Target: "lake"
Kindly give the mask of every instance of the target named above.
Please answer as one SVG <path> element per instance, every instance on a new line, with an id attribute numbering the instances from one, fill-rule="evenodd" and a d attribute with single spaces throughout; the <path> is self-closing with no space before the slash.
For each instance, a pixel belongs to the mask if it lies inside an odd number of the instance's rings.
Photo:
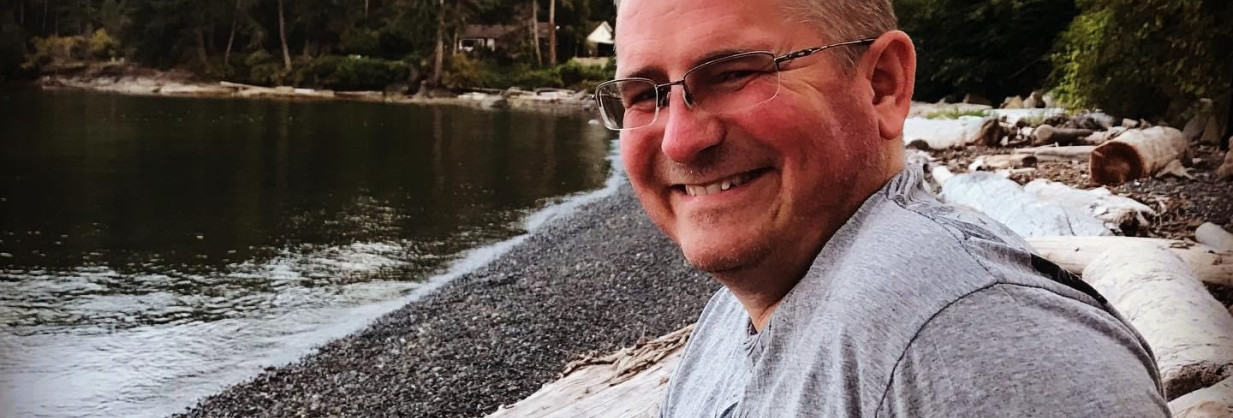
<path id="1" fill-rule="evenodd" d="M 367 103 L 135 97 L 81 91 L 0 90 L 0 416 L 161 416 L 180 411 L 202 397 L 259 373 L 265 367 L 295 361 L 316 346 L 358 330 L 374 318 L 419 297 L 516 243 L 530 228 L 590 193 L 611 187 L 613 135 L 584 115 L 554 115 L 445 106 L 391 105 Z"/>

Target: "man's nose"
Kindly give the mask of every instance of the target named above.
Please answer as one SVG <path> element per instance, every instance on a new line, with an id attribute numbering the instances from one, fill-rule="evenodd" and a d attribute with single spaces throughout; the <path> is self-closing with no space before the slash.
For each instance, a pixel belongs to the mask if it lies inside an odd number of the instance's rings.
<path id="1" fill-rule="evenodd" d="M 716 118 L 695 106 L 687 106 L 684 100 L 684 85 L 679 89 L 673 89 L 669 91 L 669 102 L 667 106 L 660 109 L 661 117 L 667 117 L 661 143 L 661 150 L 672 160 L 679 163 L 690 163 L 706 150 L 719 144 L 723 138 L 723 133 Z"/>

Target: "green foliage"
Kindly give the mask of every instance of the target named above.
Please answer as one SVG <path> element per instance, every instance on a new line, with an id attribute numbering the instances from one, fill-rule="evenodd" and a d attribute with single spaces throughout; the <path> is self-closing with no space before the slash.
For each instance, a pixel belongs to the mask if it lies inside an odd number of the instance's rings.
<path id="1" fill-rule="evenodd" d="M 23 67 L 32 71 L 38 71 L 46 67 L 63 65 L 70 62 L 77 61 L 83 58 L 86 44 L 84 38 L 80 36 L 49 36 L 44 38 L 36 37 L 32 39 L 33 50 L 27 57 Z"/>
<path id="2" fill-rule="evenodd" d="M 298 85 L 344 90 L 382 90 L 388 85 L 407 81 L 411 68 L 404 62 L 354 56 L 350 57 L 326 56 L 314 59 L 296 73 L 295 79 Z"/>
<path id="3" fill-rule="evenodd" d="M 926 119 L 958 119 L 965 116 L 986 117 L 992 116 L 992 112 L 985 109 L 964 109 L 957 106 L 951 106 L 930 113 L 926 115 Z"/>
<path id="4" fill-rule="evenodd" d="M 449 71 L 445 74 L 443 82 L 447 88 L 468 88 L 477 87 L 502 89 L 513 87 L 528 89 L 548 87 L 555 88 L 566 88 L 576 90 L 589 90 L 599 83 L 612 79 L 615 72 L 615 66 L 611 59 L 607 66 L 584 66 L 572 61 L 553 67 L 535 70 L 530 64 L 515 63 L 503 65 L 487 60 L 478 60 L 462 54 L 452 57 Z"/>
<path id="5" fill-rule="evenodd" d="M 916 94 L 917 100 L 934 101 L 946 97 L 954 99 L 969 93 L 978 94 L 999 103 L 1004 96 L 1024 95 L 1043 86 L 1051 70 L 1046 59 L 1057 37 L 1076 14 L 1074 0 L 894 0 L 901 28 L 913 38 L 918 56 Z"/>
<path id="6" fill-rule="evenodd" d="M 1059 98 L 1077 107 L 1099 108 L 1116 115 L 1134 118 L 1166 118 L 1176 122 L 1203 97 L 1222 98 L 1227 94 L 1233 55 L 1233 3 L 1223 0 L 1079 0 L 1081 15 L 1076 18 L 1061 40 L 1051 59 L 1056 68 L 1053 78 Z"/>
<path id="7" fill-rule="evenodd" d="M 86 47 L 87 55 L 92 58 L 104 59 L 115 58 L 119 55 L 119 45 L 118 41 L 111 37 L 105 28 L 100 28 L 88 39 Z"/>

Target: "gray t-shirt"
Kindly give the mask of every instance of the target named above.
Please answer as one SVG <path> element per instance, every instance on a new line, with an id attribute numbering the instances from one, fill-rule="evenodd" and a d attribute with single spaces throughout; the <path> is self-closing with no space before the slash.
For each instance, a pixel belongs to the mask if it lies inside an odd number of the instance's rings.
<path id="1" fill-rule="evenodd" d="M 1024 241 L 998 223 L 973 212 L 941 204 L 924 190 L 921 168 L 912 165 L 872 196 L 823 248 L 802 280 L 786 295 L 761 332 L 755 333 L 741 304 L 725 289 L 718 292 L 703 310 L 679 367 L 671 379 L 662 411 L 663 417 L 937 417 L 970 416 L 1145 417 L 1169 415 L 1153 356 L 1139 334 L 1094 290 L 1048 261 L 1033 255 Z"/>

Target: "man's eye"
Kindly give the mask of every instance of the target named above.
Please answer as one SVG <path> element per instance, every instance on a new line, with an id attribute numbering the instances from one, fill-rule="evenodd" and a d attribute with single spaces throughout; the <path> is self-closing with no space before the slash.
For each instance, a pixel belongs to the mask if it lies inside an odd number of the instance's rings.
<path id="1" fill-rule="evenodd" d="M 653 105 L 655 101 L 656 97 L 654 90 L 644 90 L 646 91 L 632 92 L 627 97 L 626 102 L 626 106 L 629 107 L 649 105 Z"/>

